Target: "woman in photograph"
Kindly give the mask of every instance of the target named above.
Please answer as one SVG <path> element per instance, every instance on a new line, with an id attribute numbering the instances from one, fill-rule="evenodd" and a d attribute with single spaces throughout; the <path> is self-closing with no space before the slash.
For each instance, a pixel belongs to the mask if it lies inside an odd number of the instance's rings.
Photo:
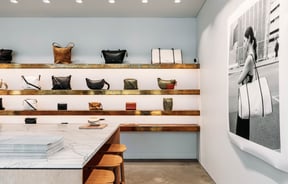
<path id="1" fill-rule="evenodd" d="M 238 84 L 241 85 L 252 82 L 254 74 L 254 68 L 255 62 L 257 59 L 257 51 L 256 53 L 257 46 L 257 42 L 255 37 L 254 32 L 252 27 L 248 27 L 245 32 L 244 37 L 244 41 L 243 45 L 245 56 L 245 62 L 242 71 L 238 80 Z M 246 139 L 249 139 L 250 133 L 250 119 L 243 119 L 238 116 L 237 118 L 236 133 L 236 134 Z"/>

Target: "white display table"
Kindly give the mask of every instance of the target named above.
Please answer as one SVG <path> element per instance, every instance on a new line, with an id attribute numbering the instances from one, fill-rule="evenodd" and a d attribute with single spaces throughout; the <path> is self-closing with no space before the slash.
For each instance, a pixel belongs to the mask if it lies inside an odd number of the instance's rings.
<path id="1" fill-rule="evenodd" d="M 107 143 L 119 143 L 119 123 L 113 123 L 103 122 L 108 124 L 108 126 L 102 129 L 78 129 L 82 124 L 69 124 L 65 125 L 59 124 L 38 124 L 34 125 L 14 124 L 0 124 L 0 135 L 27 135 L 39 135 L 60 135 L 64 137 L 64 149 L 44 159 L 18 158 L 0 158 L 0 183 L 11 184 L 31 184 L 35 183 L 40 184 L 82 184 L 85 179 L 89 174 L 90 170 L 86 168 L 88 165 L 97 162 L 97 152 Z"/>

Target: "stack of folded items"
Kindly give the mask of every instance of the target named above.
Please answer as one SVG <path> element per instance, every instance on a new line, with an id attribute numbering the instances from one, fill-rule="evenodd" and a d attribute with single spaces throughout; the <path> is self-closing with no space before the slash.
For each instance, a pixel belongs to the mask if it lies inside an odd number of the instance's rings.
<path id="1" fill-rule="evenodd" d="M 63 136 L 51 135 L 38 135 L 40 134 L 34 135 L 12 135 L 14 134 L 9 135 L 5 134 L 6 135 L 0 135 L 0 158 L 46 158 L 51 155 L 59 151 L 64 148 L 64 140 Z"/>

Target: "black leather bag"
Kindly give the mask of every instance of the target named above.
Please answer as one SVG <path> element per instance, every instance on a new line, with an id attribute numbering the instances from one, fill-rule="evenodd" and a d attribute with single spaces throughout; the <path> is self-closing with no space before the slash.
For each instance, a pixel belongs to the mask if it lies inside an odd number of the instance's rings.
<path id="1" fill-rule="evenodd" d="M 65 103 L 58 103 L 57 105 L 57 109 L 60 110 L 67 110 L 67 104 Z"/>
<path id="2" fill-rule="evenodd" d="M 25 118 L 25 124 L 36 124 L 37 123 L 37 119 L 35 118 Z"/>
<path id="3" fill-rule="evenodd" d="M 69 90 L 71 89 L 71 85 L 70 84 L 71 78 L 72 76 L 70 75 L 68 76 L 62 77 L 58 77 L 52 76 L 52 86 L 53 84 L 52 90 Z"/>
<path id="4" fill-rule="evenodd" d="M 102 54 L 105 60 L 105 63 L 108 64 L 116 64 L 123 63 L 125 56 L 128 57 L 128 55 L 127 50 L 122 50 L 118 49 L 120 50 L 102 50 Z"/>
<path id="5" fill-rule="evenodd" d="M 13 51 L 9 49 L 0 49 L 0 63 L 11 63 L 12 59 L 12 53 Z"/>
<path id="6" fill-rule="evenodd" d="M 89 89 L 102 89 L 106 83 L 107 87 L 107 90 L 110 89 L 110 84 L 106 81 L 104 79 L 98 80 L 92 80 L 88 78 L 86 78 L 86 83 Z"/>

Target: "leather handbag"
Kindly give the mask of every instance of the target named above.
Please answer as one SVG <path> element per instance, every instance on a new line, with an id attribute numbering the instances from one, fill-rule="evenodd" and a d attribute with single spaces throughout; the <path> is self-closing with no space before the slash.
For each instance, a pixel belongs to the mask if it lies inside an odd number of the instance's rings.
<path id="1" fill-rule="evenodd" d="M 126 78 L 128 79 L 124 79 L 124 89 L 129 90 L 137 90 L 138 88 L 138 84 L 136 79 L 130 78 Z"/>
<path id="2" fill-rule="evenodd" d="M 67 110 L 67 103 L 58 103 L 57 105 L 57 109 L 60 110 Z"/>
<path id="3" fill-rule="evenodd" d="M 251 117 L 263 117 L 268 115 L 272 113 L 273 112 L 272 105 L 272 100 L 267 80 L 265 77 L 259 77 L 259 74 L 256 65 L 254 60 L 256 78 L 255 80 L 249 83 L 244 84 L 238 88 L 238 115 L 243 119 L 248 119 Z"/>
<path id="4" fill-rule="evenodd" d="M 71 78 L 72 76 L 70 75 L 68 76 L 64 76 L 60 77 L 52 76 L 52 90 L 71 90 L 71 86 L 70 84 Z"/>
<path id="5" fill-rule="evenodd" d="M 22 89 L 30 89 L 41 90 L 40 81 L 41 75 L 35 76 L 22 76 L 24 75 L 21 76 L 22 80 Z"/>
<path id="6" fill-rule="evenodd" d="M 25 124 L 36 124 L 37 122 L 37 118 L 25 118 Z"/>
<path id="7" fill-rule="evenodd" d="M 157 78 L 158 85 L 160 89 L 174 89 L 174 88 L 177 83 L 178 82 L 174 79 L 168 80 L 164 80 L 160 78 Z"/>
<path id="8" fill-rule="evenodd" d="M 71 58 L 72 48 L 74 47 L 74 43 L 70 42 L 71 43 L 68 43 L 66 47 L 63 47 L 59 44 L 55 42 L 52 43 L 53 48 L 54 58 L 54 63 L 57 64 L 68 64 L 72 63 Z"/>
<path id="9" fill-rule="evenodd" d="M 25 99 L 23 102 L 23 106 L 24 110 L 37 110 L 37 102 L 39 102 L 35 99 Z"/>
<path id="10" fill-rule="evenodd" d="M 89 110 L 103 110 L 103 107 L 101 103 L 99 102 L 90 102 L 88 103 L 89 105 Z"/>
<path id="11" fill-rule="evenodd" d="M 87 78 L 86 79 L 86 83 L 89 89 L 102 89 L 106 83 L 107 87 L 107 90 L 110 89 L 110 84 L 106 81 L 104 79 L 98 80 L 94 80 Z"/>
<path id="12" fill-rule="evenodd" d="M 6 89 L 4 90 L 8 89 L 8 86 L 6 82 L 5 81 L 4 83 L 2 78 L 0 81 L 0 89 Z"/>
<path id="13" fill-rule="evenodd" d="M 154 64 L 181 64 L 183 63 L 182 58 L 182 53 L 181 49 L 173 49 L 175 48 L 169 49 L 163 49 L 160 48 L 156 49 L 152 49 L 151 54 L 151 63 Z"/>
<path id="14" fill-rule="evenodd" d="M 118 49 L 120 50 L 102 50 L 102 54 L 104 58 L 106 64 L 116 64 L 123 63 L 125 56 L 128 57 L 128 55 L 127 50 L 122 50 Z"/>
<path id="15" fill-rule="evenodd" d="M 9 49 L 0 49 L 0 63 L 11 63 L 12 59 L 12 56 L 13 50 Z"/>

